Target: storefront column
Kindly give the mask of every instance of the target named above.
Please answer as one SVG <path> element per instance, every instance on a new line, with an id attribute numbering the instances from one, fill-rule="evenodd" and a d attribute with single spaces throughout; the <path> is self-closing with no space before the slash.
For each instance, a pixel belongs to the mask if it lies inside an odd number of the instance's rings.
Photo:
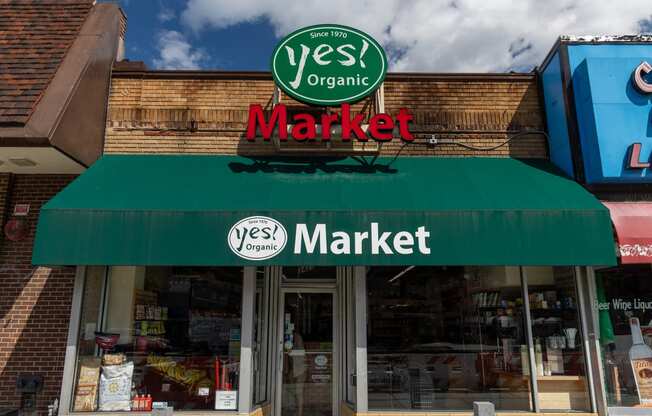
<path id="1" fill-rule="evenodd" d="M 587 337 L 588 350 L 590 351 L 590 361 L 588 367 L 592 369 L 593 378 L 592 383 L 595 396 L 595 410 L 602 416 L 606 416 L 608 412 L 607 407 L 606 388 L 604 383 L 605 377 L 603 369 L 602 356 L 602 350 L 600 344 L 600 328 L 599 323 L 598 310 L 595 306 L 597 303 L 597 294 L 594 269 L 591 267 L 586 267 L 583 274 L 587 299 L 585 307 L 585 315 L 588 328 Z"/>
<path id="2" fill-rule="evenodd" d="M 238 399 L 238 413 L 245 414 L 249 414 L 251 410 L 253 386 L 253 348 L 254 310 L 256 291 L 256 267 L 244 267 L 243 278 L 243 291 L 242 306 L 240 368 Z"/>
<path id="3" fill-rule="evenodd" d="M 354 377 L 356 372 L 355 355 L 356 354 L 355 335 L 356 329 L 355 324 L 356 320 L 355 315 L 355 298 L 353 272 L 353 267 L 346 267 L 341 268 L 343 276 L 342 291 L 344 295 L 341 303 L 343 312 L 341 321 L 343 322 L 342 328 L 343 338 L 346 341 L 342 343 L 343 356 L 346 358 L 341 360 L 344 378 L 343 397 L 343 401 L 347 401 L 355 406 L 355 394 L 356 389 Z"/>
<path id="4" fill-rule="evenodd" d="M 269 354 L 268 371 L 268 399 L 272 404 L 272 415 L 276 415 L 280 414 L 280 405 L 277 400 L 279 387 L 277 381 L 277 372 L 282 371 L 281 364 L 282 355 L 281 357 L 282 340 L 279 340 L 280 327 L 279 314 L 281 271 L 281 267 L 277 266 L 268 266 L 266 270 L 270 285 L 270 298 L 269 343 L 271 350 Z"/>
<path id="5" fill-rule="evenodd" d="M 364 413 L 368 411 L 368 381 L 367 358 L 367 304 L 366 281 L 366 267 L 362 266 L 355 266 L 353 272 L 354 279 L 355 307 L 355 329 L 356 333 L 355 337 L 356 343 L 355 349 L 356 371 L 356 413 Z"/>
<path id="6" fill-rule="evenodd" d="M 538 413 L 540 410 L 538 399 L 538 385 L 536 377 L 537 371 L 535 359 L 535 350 L 532 329 L 532 323 L 530 311 L 529 292 L 527 278 L 527 273 L 525 267 L 519 267 L 521 278 L 523 303 L 525 319 L 526 338 L 527 340 L 529 356 L 529 378 L 531 393 L 531 398 L 533 405 L 533 411 Z"/>
<path id="7" fill-rule="evenodd" d="M 588 388 L 591 405 L 591 409 L 594 413 L 597 409 L 596 398 L 596 391 L 594 381 L 594 377 L 593 366 L 595 353 L 591 347 L 591 340 L 595 338 L 595 329 L 592 324 L 592 316 L 590 311 L 591 307 L 590 296 L 588 296 L 584 269 L 580 267 L 575 267 L 575 274 L 578 297 L 581 329 L 583 334 L 584 345 L 583 345 L 585 357 L 585 364 L 587 375 Z"/>
<path id="8" fill-rule="evenodd" d="M 72 392 L 74 384 L 76 366 L 77 348 L 77 341 L 79 336 L 82 301 L 84 290 L 86 267 L 82 266 L 78 266 L 76 270 L 70 314 L 70 318 L 65 357 L 64 366 L 59 403 L 58 415 L 67 415 L 71 407 Z"/>

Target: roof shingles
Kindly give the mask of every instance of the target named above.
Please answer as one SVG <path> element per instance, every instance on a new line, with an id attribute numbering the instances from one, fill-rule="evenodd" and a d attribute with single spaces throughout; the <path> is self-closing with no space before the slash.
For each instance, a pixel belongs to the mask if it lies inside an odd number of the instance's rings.
<path id="1" fill-rule="evenodd" d="M 56 72 L 67 51 L 73 43 L 93 5 L 93 0 L 0 0 L 0 125 L 25 125 L 50 81 Z"/>

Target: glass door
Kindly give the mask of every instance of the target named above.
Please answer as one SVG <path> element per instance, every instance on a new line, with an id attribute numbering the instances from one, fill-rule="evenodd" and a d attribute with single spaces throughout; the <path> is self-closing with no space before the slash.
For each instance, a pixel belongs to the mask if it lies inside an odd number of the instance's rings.
<path id="1" fill-rule="evenodd" d="M 282 294 L 279 322 L 279 367 L 277 397 L 280 401 L 279 416 L 335 416 L 336 391 L 334 380 L 336 380 L 336 365 L 335 314 L 336 308 L 334 290 L 324 289 L 285 289 Z"/>

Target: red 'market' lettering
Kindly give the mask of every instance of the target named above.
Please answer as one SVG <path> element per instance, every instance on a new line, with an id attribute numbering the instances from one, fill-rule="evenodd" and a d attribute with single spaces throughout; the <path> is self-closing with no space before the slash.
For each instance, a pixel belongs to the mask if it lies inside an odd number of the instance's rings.
<path id="1" fill-rule="evenodd" d="M 368 139 L 365 132 L 361 129 L 361 124 L 364 120 L 364 114 L 359 114 L 355 115 L 353 119 L 350 118 L 350 105 L 345 102 L 342 106 L 341 124 L 342 130 L 342 140 L 346 141 L 350 140 L 352 131 L 360 141 L 367 141 Z"/>
<path id="2" fill-rule="evenodd" d="M 409 122 L 413 120 L 413 116 L 409 113 L 407 109 L 401 108 L 398 115 L 396 117 L 399 127 L 399 133 L 403 141 L 414 141 L 414 136 L 410 133 L 409 128 Z"/>
<path id="3" fill-rule="evenodd" d="M 259 129 L 264 141 L 269 141 L 276 127 L 280 140 L 286 141 L 288 135 L 287 126 L 287 110 L 284 104 L 275 105 L 267 122 L 265 114 L 261 105 L 253 104 L 250 105 L 246 138 L 253 142 Z M 327 141 L 331 139 L 331 126 L 340 120 L 342 130 L 341 137 L 343 141 L 350 141 L 353 134 L 359 141 L 368 141 L 368 136 L 362 127 L 364 120 L 364 114 L 356 114 L 351 118 L 351 104 L 343 103 L 341 109 L 341 116 L 336 113 L 321 115 L 321 141 Z M 382 113 L 374 115 L 369 122 L 369 132 L 372 138 L 378 141 L 390 141 L 393 137 L 393 129 L 398 126 L 401 139 L 405 141 L 413 141 L 414 137 L 409 130 L 409 123 L 413 120 L 413 116 L 403 107 L 393 120 L 389 114 Z M 307 113 L 301 113 L 293 115 L 291 134 L 296 141 L 316 140 L 317 136 L 317 126 L 315 117 Z"/>
<path id="4" fill-rule="evenodd" d="M 373 138 L 378 141 L 388 141 L 392 140 L 393 136 L 392 131 L 394 127 L 394 122 L 390 116 L 386 114 L 381 113 L 373 116 L 370 121 L 369 126 L 369 131 L 372 137 Z"/>
<path id="5" fill-rule="evenodd" d="M 309 114 L 296 114 L 293 118 L 295 122 L 294 126 L 292 128 L 291 133 L 293 138 L 298 141 L 303 141 L 307 139 L 315 140 L 316 136 L 316 122 L 313 116 Z"/>
<path id="6" fill-rule="evenodd" d="M 330 114 L 322 114 L 321 118 L 322 126 L 322 141 L 326 141 L 330 140 L 331 136 L 331 129 L 332 123 L 337 123 L 339 116 L 335 112 Z"/>
<path id="7" fill-rule="evenodd" d="M 274 107 L 269 122 L 266 124 L 263 110 L 261 106 L 257 104 L 250 105 L 248 123 L 246 135 L 247 140 L 254 141 L 256 136 L 256 129 L 257 125 L 260 125 L 260 131 L 265 141 L 269 141 L 272 135 L 275 126 L 278 122 L 279 127 L 278 132 L 280 140 L 287 140 L 287 112 L 284 104 L 279 104 Z"/>

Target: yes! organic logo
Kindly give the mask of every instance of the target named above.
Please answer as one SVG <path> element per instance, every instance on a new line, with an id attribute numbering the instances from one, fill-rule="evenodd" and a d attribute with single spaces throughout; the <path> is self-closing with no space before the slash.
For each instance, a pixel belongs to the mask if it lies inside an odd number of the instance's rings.
<path id="1" fill-rule="evenodd" d="M 372 93 L 383 82 L 387 69 L 387 59 L 383 49 L 372 37 L 358 30 L 344 26 L 329 24 L 306 27 L 290 34 L 281 41 L 273 52 L 271 65 L 273 77 L 277 85 L 290 96 L 307 103 L 326 106 L 333 106 L 349 102 L 354 102 Z"/>
<path id="2" fill-rule="evenodd" d="M 252 260 L 263 260 L 271 258 L 275 256 L 282 251 L 287 242 L 287 232 L 281 223 L 271 218 L 262 216 L 252 216 L 241 220 L 231 227 L 227 237 L 229 246 L 235 254 L 245 259 Z"/>

